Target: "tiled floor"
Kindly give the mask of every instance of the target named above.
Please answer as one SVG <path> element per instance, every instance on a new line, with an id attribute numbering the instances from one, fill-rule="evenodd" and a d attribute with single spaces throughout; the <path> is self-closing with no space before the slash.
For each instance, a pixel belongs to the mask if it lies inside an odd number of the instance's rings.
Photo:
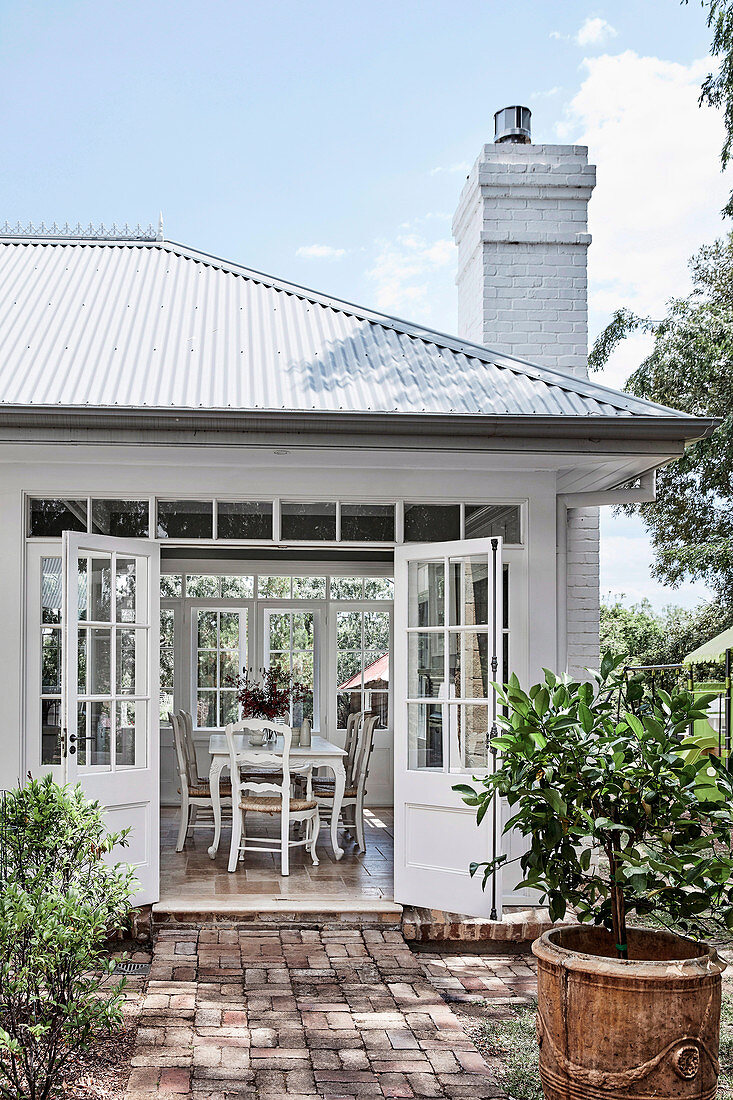
<path id="1" fill-rule="evenodd" d="M 366 812 L 366 853 L 359 853 L 354 839 L 340 830 L 340 842 L 346 852 L 340 861 L 335 860 L 331 847 L 328 827 L 322 827 L 317 852 L 320 864 L 314 867 L 309 856 L 302 847 L 290 850 L 290 876 L 281 878 L 279 855 L 249 851 L 234 873 L 227 871 L 230 835 L 229 826 L 223 829 L 220 846 L 215 860 L 210 859 L 207 852 L 213 833 L 211 829 L 197 829 L 189 838 L 182 853 L 175 852 L 179 816 L 177 810 L 163 809 L 161 820 L 161 904 L 174 898 L 203 905 L 208 898 L 220 902 L 225 899 L 269 897 L 334 903 L 340 898 L 348 898 L 352 903 L 359 899 L 391 899 L 393 895 L 393 811 L 381 808 Z M 261 819 L 252 829 L 276 837 L 280 819 L 268 819 L 263 815 L 252 815 Z"/>

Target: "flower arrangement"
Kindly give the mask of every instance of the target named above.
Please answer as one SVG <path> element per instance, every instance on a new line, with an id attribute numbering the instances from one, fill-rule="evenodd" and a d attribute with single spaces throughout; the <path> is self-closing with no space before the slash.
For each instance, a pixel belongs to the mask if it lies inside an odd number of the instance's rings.
<path id="1" fill-rule="evenodd" d="M 289 674 L 279 666 L 259 669 L 259 678 L 254 676 L 252 669 L 243 670 L 242 674 L 232 681 L 235 687 L 243 718 L 257 718 L 274 720 L 289 715 L 292 706 L 309 695 L 310 689 L 300 681 L 291 680 Z"/>

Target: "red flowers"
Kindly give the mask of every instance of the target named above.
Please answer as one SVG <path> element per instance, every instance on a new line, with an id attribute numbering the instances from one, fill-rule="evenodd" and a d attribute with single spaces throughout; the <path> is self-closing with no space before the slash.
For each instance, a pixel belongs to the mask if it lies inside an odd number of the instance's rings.
<path id="1" fill-rule="evenodd" d="M 243 718 L 254 717 L 268 719 L 280 718 L 290 714 L 292 704 L 305 698 L 310 694 L 310 689 L 305 685 L 297 681 L 291 681 L 289 676 L 280 666 L 260 669 L 260 679 L 255 679 L 252 674 L 252 669 L 246 670 L 238 677 L 231 681 L 237 690 L 237 698 L 241 706 Z"/>

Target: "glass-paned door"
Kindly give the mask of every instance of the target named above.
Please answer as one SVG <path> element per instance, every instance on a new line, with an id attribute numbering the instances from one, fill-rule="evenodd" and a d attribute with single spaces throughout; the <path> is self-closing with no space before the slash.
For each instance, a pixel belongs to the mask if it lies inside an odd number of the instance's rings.
<path id="1" fill-rule="evenodd" d="M 87 795 L 105 805 L 107 826 L 114 831 L 130 828 L 129 847 L 112 855 L 116 862 L 123 858 L 134 865 L 140 886 L 135 902 L 145 905 L 158 899 L 158 841 L 159 817 L 158 764 L 159 720 L 159 546 L 147 540 L 123 539 L 66 532 L 63 537 L 63 585 L 62 762 L 65 779 L 71 783 L 80 782 Z"/>
<path id="2" fill-rule="evenodd" d="M 499 677 L 503 640 L 501 539 L 493 538 L 397 547 L 395 556 L 395 901 L 479 916 L 490 916 L 502 894 L 497 886 L 484 895 L 478 878 L 469 877 L 469 863 L 488 859 L 497 840 L 492 813 L 477 828 L 474 814 L 451 788 L 491 766 L 488 742 L 495 724 L 497 701 L 493 684 Z"/>
<path id="3" fill-rule="evenodd" d="M 305 719 L 309 719 L 316 731 L 320 731 L 322 718 L 320 704 L 320 653 L 319 649 L 321 616 L 320 610 L 310 607 L 277 605 L 262 608 L 262 621 L 263 653 L 266 667 L 279 667 L 291 681 L 300 682 L 307 689 L 304 698 L 296 702 L 289 717 L 290 724 L 298 725 Z"/>

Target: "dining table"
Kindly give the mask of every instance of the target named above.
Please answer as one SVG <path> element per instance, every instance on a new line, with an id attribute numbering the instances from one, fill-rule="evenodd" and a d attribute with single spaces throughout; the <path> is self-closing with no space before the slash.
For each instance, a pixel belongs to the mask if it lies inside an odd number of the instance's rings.
<path id="1" fill-rule="evenodd" d="M 332 849 L 337 860 L 342 858 L 344 850 L 338 843 L 338 825 L 345 788 L 346 779 L 345 764 L 346 750 L 319 735 L 313 734 L 309 745 L 291 745 L 290 758 L 291 763 L 300 767 L 308 763 L 314 768 L 324 767 L 332 771 L 335 779 L 335 786 L 330 828 Z M 209 742 L 209 751 L 211 758 L 209 777 L 215 828 L 213 842 L 208 850 L 209 858 L 214 859 L 218 850 L 221 833 L 221 810 L 220 779 L 224 769 L 229 769 L 230 758 L 226 735 L 222 733 L 212 733 Z M 264 756 L 281 755 L 283 750 L 283 737 L 279 734 L 276 740 L 263 744 L 253 744 L 249 732 L 234 734 L 236 751 L 261 752 Z"/>

